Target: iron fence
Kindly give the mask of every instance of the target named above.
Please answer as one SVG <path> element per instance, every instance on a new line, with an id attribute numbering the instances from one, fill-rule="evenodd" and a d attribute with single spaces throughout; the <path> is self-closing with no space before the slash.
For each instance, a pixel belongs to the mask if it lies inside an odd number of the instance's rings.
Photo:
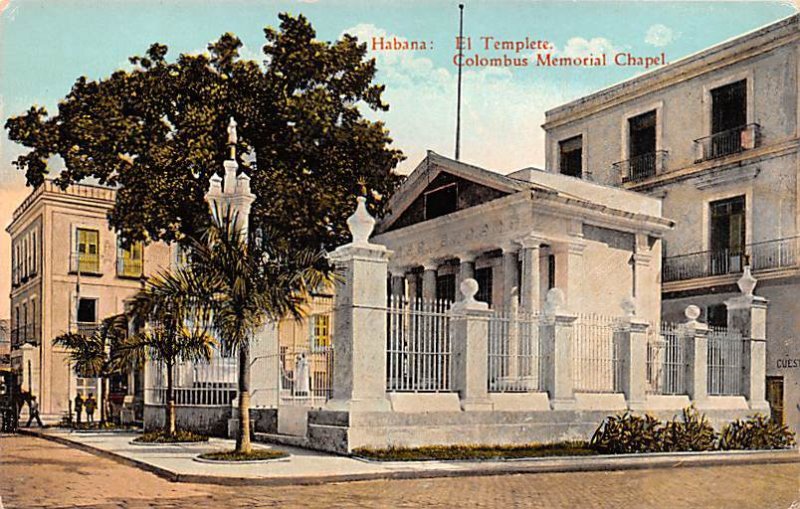
<path id="1" fill-rule="evenodd" d="M 226 357 L 219 355 L 214 355 L 210 361 L 189 362 L 181 363 L 173 367 L 173 389 L 175 404 L 179 406 L 229 406 L 237 396 L 238 364 L 236 357 Z M 167 404 L 167 378 L 166 367 L 161 363 L 151 363 L 149 371 L 151 382 L 148 386 L 149 397 L 148 404 L 163 405 Z"/>
<path id="2" fill-rule="evenodd" d="M 387 307 L 387 392 L 450 392 L 452 385 L 452 356 L 448 310 L 451 304 L 448 300 L 426 301 L 419 299 L 410 301 L 400 297 L 392 296 Z"/>
<path id="3" fill-rule="evenodd" d="M 744 366 L 742 362 L 745 341 L 739 332 L 716 327 L 710 329 L 708 337 L 708 355 L 707 366 L 708 370 L 707 379 L 708 395 L 741 395 L 741 386 L 744 373 Z"/>
<path id="4" fill-rule="evenodd" d="M 539 391 L 543 389 L 542 356 L 540 338 L 540 315 L 510 311 L 508 312 L 495 312 L 490 318 L 488 324 L 488 391 L 493 392 L 524 392 Z"/>
<path id="5" fill-rule="evenodd" d="M 620 324 L 617 319 L 595 314 L 585 314 L 578 317 L 573 326 L 573 372 L 575 392 L 607 393 L 621 392 L 622 370 L 619 336 L 621 329 Z"/>
<path id="6" fill-rule="evenodd" d="M 662 323 L 659 329 L 651 326 L 648 331 L 647 356 L 647 393 L 652 394 L 667 395 L 686 394 L 686 372 L 688 368 L 684 337 L 680 333 L 680 325 L 669 323 Z"/>

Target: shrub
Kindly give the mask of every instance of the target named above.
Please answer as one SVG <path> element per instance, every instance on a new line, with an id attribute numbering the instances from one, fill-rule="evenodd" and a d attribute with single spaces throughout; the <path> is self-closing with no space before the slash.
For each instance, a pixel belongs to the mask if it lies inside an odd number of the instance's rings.
<path id="1" fill-rule="evenodd" d="M 680 420 L 676 417 L 665 423 L 664 428 L 662 450 L 670 452 L 677 451 L 709 451 L 715 449 L 717 434 L 705 415 L 698 412 L 693 405 L 682 410 Z"/>
<path id="2" fill-rule="evenodd" d="M 780 425 L 760 414 L 757 414 L 746 419 L 734 421 L 724 426 L 720 434 L 717 446 L 722 450 L 780 449 L 793 447 L 795 443 L 795 434 L 784 425 Z"/>
<path id="3" fill-rule="evenodd" d="M 600 425 L 591 438 L 590 446 L 598 452 L 606 454 L 643 453 L 652 452 L 658 452 L 662 450 L 664 439 L 664 428 L 658 420 L 650 415 L 639 416 L 626 412 L 621 415 L 607 417 Z"/>
<path id="4" fill-rule="evenodd" d="M 141 443 L 170 443 L 193 442 L 206 442 L 210 439 L 206 436 L 197 434 L 189 431 L 179 430 L 173 435 L 169 435 L 163 430 L 148 432 L 134 439 L 134 442 Z"/>
<path id="5" fill-rule="evenodd" d="M 268 449 L 254 449 L 250 452 L 246 453 L 242 453 L 235 451 L 220 451 L 201 454 L 198 456 L 202 459 L 227 462 L 240 461 L 261 461 L 288 457 L 289 455 L 285 452 Z"/>

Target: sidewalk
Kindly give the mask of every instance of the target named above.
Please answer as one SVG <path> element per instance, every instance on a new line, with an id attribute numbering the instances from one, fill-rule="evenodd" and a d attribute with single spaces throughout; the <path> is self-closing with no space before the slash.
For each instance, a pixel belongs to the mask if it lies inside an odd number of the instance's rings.
<path id="1" fill-rule="evenodd" d="M 20 432 L 74 447 L 152 472 L 171 481 L 231 485 L 291 485 L 381 479 L 398 479 L 494 475 L 528 473 L 575 472 L 709 466 L 800 462 L 800 453 L 796 450 L 772 451 L 742 451 L 703 453 L 671 453 L 583 457 L 542 458 L 490 461 L 445 461 L 375 462 L 285 446 L 272 446 L 254 443 L 255 448 L 274 448 L 291 454 L 288 459 L 239 465 L 233 464 L 214 465 L 195 461 L 197 455 L 206 452 L 233 448 L 233 440 L 212 438 L 208 443 L 185 445 L 132 445 L 131 441 L 138 434 L 117 432 L 74 432 L 64 429 L 52 428 L 42 429 L 22 429 Z"/>

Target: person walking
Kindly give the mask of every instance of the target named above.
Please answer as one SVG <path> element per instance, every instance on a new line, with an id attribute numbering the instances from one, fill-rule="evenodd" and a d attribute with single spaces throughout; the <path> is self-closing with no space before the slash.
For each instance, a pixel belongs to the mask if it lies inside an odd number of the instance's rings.
<path id="1" fill-rule="evenodd" d="M 33 420 L 35 418 L 39 426 L 39 427 L 43 428 L 43 424 L 40 418 L 39 411 L 39 405 L 36 400 L 36 396 L 31 396 L 29 404 L 29 418 L 27 422 L 26 427 L 30 427 Z"/>
<path id="2" fill-rule="evenodd" d="M 93 393 L 89 393 L 89 395 L 85 403 L 85 407 L 87 419 L 87 423 L 94 423 L 94 419 L 93 416 L 95 411 L 97 407 L 97 402 L 94 397 Z"/>
<path id="3" fill-rule="evenodd" d="M 76 416 L 76 424 L 80 427 L 82 416 L 84 401 L 82 396 L 79 392 L 74 399 L 74 405 Z"/>

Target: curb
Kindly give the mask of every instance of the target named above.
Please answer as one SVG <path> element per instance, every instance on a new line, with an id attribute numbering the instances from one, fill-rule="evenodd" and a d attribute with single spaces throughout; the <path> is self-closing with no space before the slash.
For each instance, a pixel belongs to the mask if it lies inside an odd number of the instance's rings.
<path id="1" fill-rule="evenodd" d="M 261 486 L 314 485 L 333 483 L 378 480 L 397 480 L 492 476 L 505 475 L 608 471 L 626 471 L 675 468 L 800 463 L 800 454 L 797 449 L 774 451 L 739 451 L 716 453 L 664 453 L 660 456 L 644 455 L 598 456 L 588 459 L 584 456 L 576 457 L 561 457 L 565 462 L 558 464 L 537 464 L 534 458 L 529 459 L 528 465 L 516 460 L 481 464 L 471 468 L 391 471 L 356 474 L 334 474 L 315 476 L 276 477 L 268 478 L 232 477 L 196 474 L 181 474 L 142 461 L 124 457 L 112 452 L 62 437 L 30 430 L 19 429 L 19 434 L 45 439 L 115 461 L 121 464 L 145 470 L 172 482 L 176 482 L 234 486 L 256 485 Z M 554 458 L 541 458 L 542 462 Z"/>

